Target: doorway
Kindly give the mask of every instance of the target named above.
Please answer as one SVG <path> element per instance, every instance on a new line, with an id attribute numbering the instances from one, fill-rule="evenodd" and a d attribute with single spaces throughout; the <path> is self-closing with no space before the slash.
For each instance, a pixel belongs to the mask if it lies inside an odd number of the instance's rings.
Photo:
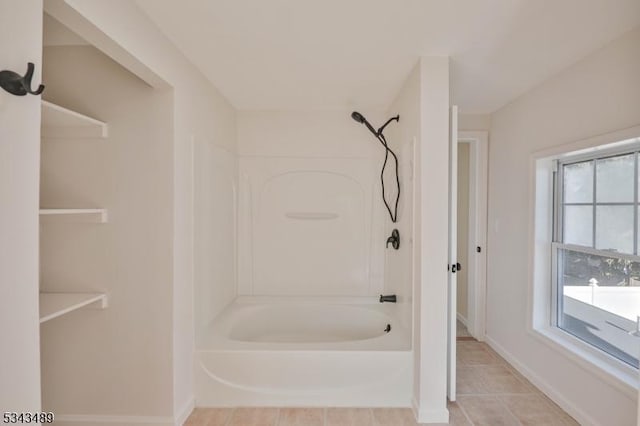
<path id="1" fill-rule="evenodd" d="M 487 132 L 458 132 L 458 151 L 457 170 L 458 180 L 457 203 L 457 259 L 461 266 L 457 274 L 457 340 L 466 340 L 475 339 L 483 342 L 485 333 L 486 265 L 487 178 L 488 138 Z"/>

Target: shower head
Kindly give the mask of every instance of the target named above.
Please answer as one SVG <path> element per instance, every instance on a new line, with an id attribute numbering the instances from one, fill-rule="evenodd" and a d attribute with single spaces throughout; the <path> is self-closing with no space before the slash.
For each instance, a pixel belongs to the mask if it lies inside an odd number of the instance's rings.
<path id="1" fill-rule="evenodd" d="M 371 124 L 369 123 L 363 115 L 356 111 L 353 111 L 351 115 L 352 118 L 357 122 L 363 124 L 378 138 L 378 134 Z"/>
<path id="2" fill-rule="evenodd" d="M 352 118 L 357 122 L 362 124 L 365 123 L 366 119 L 360 113 L 356 111 L 353 111 L 351 115 Z"/>

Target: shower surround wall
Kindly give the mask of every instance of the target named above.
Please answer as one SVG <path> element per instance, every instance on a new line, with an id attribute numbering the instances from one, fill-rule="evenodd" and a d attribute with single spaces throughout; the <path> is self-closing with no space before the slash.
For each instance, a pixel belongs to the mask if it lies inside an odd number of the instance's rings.
<path id="1" fill-rule="evenodd" d="M 384 291 L 384 221 L 388 221 L 380 195 L 379 171 L 385 151 L 364 127 L 350 119 L 350 111 L 297 112 L 240 112 L 238 119 L 238 140 L 240 180 L 239 217 L 239 268 L 238 295 L 269 296 L 376 296 Z M 385 114 L 368 114 L 374 123 L 383 122 Z"/>
<path id="2" fill-rule="evenodd" d="M 235 153 L 216 144 L 212 140 L 194 136 L 193 143 L 194 201 L 194 311 L 196 326 L 196 346 L 200 347 L 204 338 L 202 334 L 206 328 L 237 296 L 237 224 L 238 158 Z"/>

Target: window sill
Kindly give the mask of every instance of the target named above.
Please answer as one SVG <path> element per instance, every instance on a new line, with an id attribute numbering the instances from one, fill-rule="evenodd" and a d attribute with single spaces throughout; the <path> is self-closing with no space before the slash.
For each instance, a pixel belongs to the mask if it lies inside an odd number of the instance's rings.
<path id="1" fill-rule="evenodd" d="M 636 399 L 640 388 L 640 376 L 637 370 L 585 343 L 565 332 L 553 327 L 547 326 L 538 328 L 530 328 L 529 331 L 533 336 L 586 370 L 593 374 L 627 395 L 632 399 Z"/>

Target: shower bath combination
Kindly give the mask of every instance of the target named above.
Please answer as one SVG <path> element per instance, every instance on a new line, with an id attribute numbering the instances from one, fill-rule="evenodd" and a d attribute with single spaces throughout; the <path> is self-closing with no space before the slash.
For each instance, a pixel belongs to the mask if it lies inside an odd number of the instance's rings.
<path id="1" fill-rule="evenodd" d="M 399 115 L 392 117 L 385 122 L 381 127 L 376 130 L 366 119 L 363 115 L 356 111 L 352 111 L 351 117 L 357 122 L 365 125 L 374 136 L 378 139 L 385 149 L 385 156 L 380 176 L 382 191 L 382 199 L 393 223 L 397 222 L 398 205 L 400 196 L 399 165 L 397 156 L 393 150 L 389 147 L 383 132 L 387 125 L 394 121 L 399 121 Z M 385 189 L 384 174 L 388 161 L 389 153 L 393 157 L 395 165 L 395 172 L 397 191 L 393 212 L 387 200 L 385 194 Z M 399 249 L 400 243 L 400 237 L 398 229 L 394 229 L 391 235 L 386 242 L 387 248 L 390 243 L 395 250 Z"/>

